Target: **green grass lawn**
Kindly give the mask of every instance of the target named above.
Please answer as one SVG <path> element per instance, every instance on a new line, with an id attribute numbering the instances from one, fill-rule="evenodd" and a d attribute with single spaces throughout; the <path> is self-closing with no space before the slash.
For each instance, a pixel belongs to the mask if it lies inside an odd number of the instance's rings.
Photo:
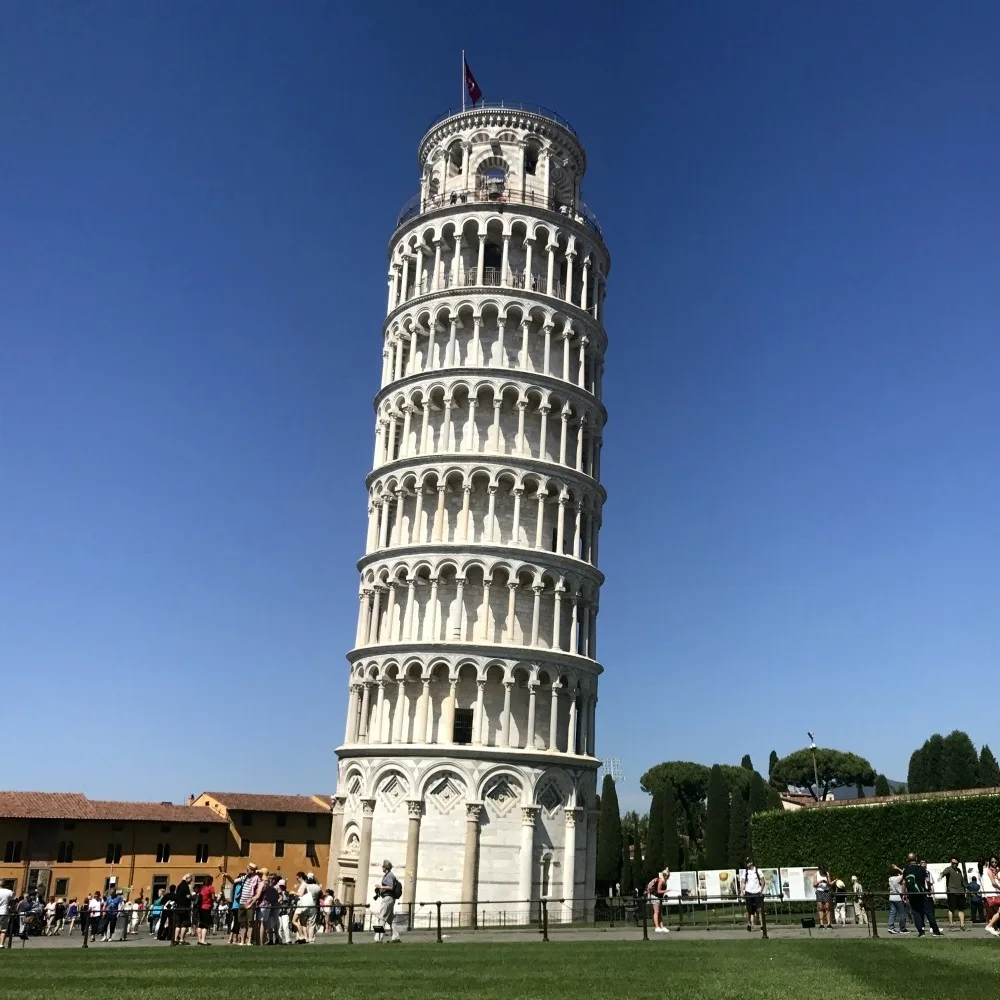
<path id="1" fill-rule="evenodd" d="M 12 951 L 0 954 L 0 998 L 95 1000 L 116 997 L 143 1000 L 191 997 L 219 1000 L 256 998 L 397 997 L 413 1000 L 465 997 L 502 1000 L 609 997 L 624 1000 L 662 996 L 698 1000 L 756 1000 L 760 998 L 832 998 L 836 1000 L 910 1000 L 994 996 L 1000 977 L 1000 944 L 991 940 L 771 941 L 458 944 L 408 943 L 398 947 L 322 947 L 307 949 L 135 949 L 127 952 L 67 950 Z"/>

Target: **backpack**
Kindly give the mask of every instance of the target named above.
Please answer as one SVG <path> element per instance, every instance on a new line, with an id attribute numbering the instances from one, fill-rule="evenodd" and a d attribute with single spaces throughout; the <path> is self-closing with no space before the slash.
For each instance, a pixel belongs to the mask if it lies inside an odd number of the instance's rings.
<path id="1" fill-rule="evenodd" d="M 392 895 L 395 901 L 401 898 L 403 891 L 403 886 L 399 879 L 394 876 L 394 879 L 392 889 Z"/>

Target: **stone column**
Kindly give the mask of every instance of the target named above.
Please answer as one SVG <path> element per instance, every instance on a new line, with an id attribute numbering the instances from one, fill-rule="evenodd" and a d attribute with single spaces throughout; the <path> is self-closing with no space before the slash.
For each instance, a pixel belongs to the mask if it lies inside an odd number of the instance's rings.
<path id="1" fill-rule="evenodd" d="M 445 508 L 445 497 L 447 489 L 447 485 L 440 485 L 437 487 L 438 497 L 434 518 L 432 533 L 432 543 L 439 543 L 443 541 L 443 532 Z"/>
<path id="2" fill-rule="evenodd" d="M 382 587 L 377 585 L 374 589 L 374 595 L 373 608 L 369 632 L 369 642 L 372 644 L 378 644 L 380 640 L 381 630 L 381 607 Z"/>
<path id="3" fill-rule="evenodd" d="M 358 732 L 359 738 L 367 740 L 369 723 L 370 695 L 370 685 L 366 680 L 362 687 L 362 699 L 360 721 Z"/>
<path id="4" fill-rule="evenodd" d="M 452 624 L 449 630 L 451 634 L 445 638 L 457 641 L 463 640 L 463 624 L 462 620 L 464 608 L 464 590 L 465 580 L 461 576 L 456 579 L 456 595 L 454 603 L 455 611 L 452 616 Z"/>
<path id="5" fill-rule="evenodd" d="M 366 903 L 372 894 L 372 886 L 370 882 L 370 864 L 373 816 L 375 805 L 375 799 L 361 799 L 363 814 L 359 850 L 355 894 L 355 903 Z"/>
<path id="6" fill-rule="evenodd" d="M 345 731 L 345 743 L 353 743 L 356 738 L 358 722 L 358 685 L 352 684 L 351 683 L 347 723 Z"/>
<path id="7" fill-rule="evenodd" d="M 595 809 L 588 809 L 586 813 L 586 869 L 583 906 L 585 920 L 593 920 L 596 888 L 597 835 L 598 831 L 597 826 L 599 811 Z"/>
<path id="8" fill-rule="evenodd" d="M 428 742 L 427 738 L 428 720 L 430 716 L 430 680 L 424 679 L 422 683 L 422 691 L 418 705 L 415 721 L 415 738 L 414 742 L 424 743 Z"/>
<path id="9" fill-rule="evenodd" d="M 551 752 L 558 752 L 558 718 L 559 696 L 560 685 L 558 681 L 554 681 L 551 685 L 550 712 L 549 745 L 548 750 Z"/>
<path id="10" fill-rule="evenodd" d="M 515 451 L 519 454 L 523 454 L 525 450 L 525 438 L 524 434 L 525 426 L 525 413 L 527 405 L 526 401 L 521 400 L 517 402 L 516 406 L 518 413 L 518 423 L 515 444 Z"/>
<path id="11" fill-rule="evenodd" d="M 509 593 L 508 598 L 508 604 L 506 628 L 506 637 L 505 641 L 510 644 L 514 644 L 515 638 L 516 612 L 516 596 L 519 585 L 516 580 L 507 584 Z"/>
<path id="12" fill-rule="evenodd" d="M 529 923 L 531 919 L 531 910 L 534 863 L 534 838 L 536 818 L 540 810 L 540 806 L 534 805 L 521 807 L 522 821 L 519 866 L 518 899 L 521 903 L 524 923 Z"/>
<path id="13" fill-rule="evenodd" d="M 595 732 L 596 722 L 596 706 L 598 698 L 596 693 L 591 696 L 589 710 L 590 716 L 590 720 L 588 728 L 588 737 L 586 751 L 588 756 L 594 757 L 596 750 L 596 736 Z"/>
<path id="14" fill-rule="evenodd" d="M 390 742 L 395 743 L 401 743 L 403 735 L 403 716 L 405 689 L 405 684 L 401 675 L 397 679 L 397 688 L 395 706 L 393 714 L 390 738 Z"/>
<path id="15" fill-rule="evenodd" d="M 541 599 L 541 595 L 543 588 L 541 585 L 534 585 L 532 588 L 534 594 L 531 639 L 531 646 L 538 647 L 540 621 Z"/>
<path id="16" fill-rule="evenodd" d="M 485 541 L 492 544 L 494 542 L 495 504 L 498 487 L 491 484 L 488 488 L 488 506 L 486 518 L 485 533 Z"/>
<path id="17" fill-rule="evenodd" d="M 508 367 L 508 361 L 506 351 L 504 344 L 505 322 L 503 319 L 498 319 L 498 337 L 497 341 L 498 365 L 504 368 Z"/>
<path id="18" fill-rule="evenodd" d="M 444 367 L 453 367 L 457 365 L 457 343 L 456 339 L 457 331 L 457 320 L 451 317 L 450 321 L 449 338 L 446 350 L 446 354 Z M 439 450 L 447 450 L 447 446 L 445 448 Z"/>
<path id="19" fill-rule="evenodd" d="M 568 410 L 563 410 L 560 415 L 561 421 L 559 455 L 559 464 L 566 466 L 568 434 L 568 424 L 570 416 Z"/>
<path id="20" fill-rule="evenodd" d="M 492 450 L 496 453 L 500 453 L 500 419 L 502 404 L 502 398 L 494 398 L 493 403 L 494 412 L 491 430 L 492 444 Z"/>
<path id="21" fill-rule="evenodd" d="M 502 259 L 500 281 L 500 285 L 504 287 L 508 285 L 509 244 L 510 238 L 510 234 L 503 234 Z"/>
<path id="22" fill-rule="evenodd" d="M 539 407 L 540 419 L 539 448 L 539 453 L 536 457 L 542 461 L 547 461 L 547 427 L 548 415 L 552 407 L 546 404 Z"/>
<path id="23" fill-rule="evenodd" d="M 461 921 L 466 926 L 474 926 L 476 915 L 477 882 L 480 829 L 479 825 L 482 803 L 469 801 L 466 805 L 466 831 L 461 900 Z"/>
<path id="24" fill-rule="evenodd" d="M 577 821 L 581 816 L 583 810 L 578 808 L 567 808 L 565 812 L 565 830 L 563 866 L 563 878 L 562 895 L 564 900 L 565 920 L 569 922 L 573 920 L 575 893 L 576 871 Z"/>
<path id="25" fill-rule="evenodd" d="M 436 238 L 433 242 L 435 250 L 434 265 L 431 286 L 431 291 L 437 291 L 439 287 L 439 277 L 441 262 L 441 256 L 442 240 Z M 433 323 L 430 325 L 433 327 Z"/>
<path id="26" fill-rule="evenodd" d="M 491 581 L 488 579 L 484 579 L 483 587 L 484 591 L 483 600 L 481 610 L 481 621 L 479 630 L 482 641 L 487 642 L 491 642 L 490 617 L 490 601 Z"/>
<path id="27" fill-rule="evenodd" d="M 463 498 L 459 520 L 457 541 L 464 542 L 468 542 L 471 495 L 472 489 L 471 485 L 466 485 L 462 487 Z"/>
<path id="28" fill-rule="evenodd" d="M 499 745 L 506 747 L 510 747 L 511 717 L 511 700 L 513 681 L 509 680 L 504 680 L 503 684 L 504 690 L 504 699 L 501 720 L 501 731 Z"/>
<path id="29" fill-rule="evenodd" d="M 524 488 L 519 486 L 512 489 L 514 497 L 514 505 L 511 538 L 509 544 L 516 547 L 519 543 L 520 520 L 521 506 L 521 499 L 524 492 Z"/>
<path id="30" fill-rule="evenodd" d="M 428 625 L 424 630 L 425 634 L 421 636 L 422 641 L 438 642 L 439 623 L 438 577 L 430 577 L 431 591 L 429 601 L 429 605 L 425 611 L 425 621 Z"/>
<path id="31" fill-rule="evenodd" d="M 477 699 L 474 712 L 473 727 L 473 737 L 472 741 L 474 745 L 482 745 L 482 736 L 484 709 L 484 695 L 486 680 L 481 678 L 477 680 Z"/>
<path id="32" fill-rule="evenodd" d="M 568 303 L 572 303 L 573 271 L 574 260 L 576 255 L 575 251 L 568 250 L 566 254 L 566 277 L 565 300 Z"/>
<path id="33" fill-rule="evenodd" d="M 539 550 L 544 550 L 544 525 L 545 505 L 547 498 L 547 494 L 538 492 L 537 497 L 538 504 L 536 522 L 536 530 L 534 542 L 534 549 Z"/>
<path id="34" fill-rule="evenodd" d="M 415 889 L 417 874 L 420 826 L 422 814 L 422 803 L 420 799 L 415 800 L 407 799 L 408 815 L 408 824 L 405 869 L 403 884 L 403 893 L 401 901 L 404 905 L 416 902 L 415 895 Z"/>
<path id="35" fill-rule="evenodd" d="M 568 723 L 568 730 L 566 752 L 570 754 L 576 754 L 577 750 L 577 743 L 576 739 L 577 731 L 577 704 L 578 692 L 574 690 L 570 692 Z"/>
<path id="36" fill-rule="evenodd" d="M 539 686 L 537 681 L 530 681 L 528 685 L 529 693 L 529 699 L 526 732 L 524 744 L 524 748 L 529 750 L 533 749 L 535 732 L 536 698 L 537 687 Z"/>
<path id="37" fill-rule="evenodd" d="M 326 885 L 333 888 L 337 894 L 341 895 L 337 884 L 339 876 L 339 856 L 341 851 L 343 831 L 344 811 L 346 796 L 336 795 L 332 797 L 332 816 Z"/>
<path id="38" fill-rule="evenodd" d="M 564 550 L 565 546 L 565 517 L 566 507 L 568 503 L 568 496 L 565 492 L 559 496 L 557 503 L 557 522 L 556 527 L 557 531 L 556 546 L 555 551 L 561 555 L 565 554 Z"/>
<path id="39" fill-rule="evenodd" d="M 453 400 L 449 397 L 444 400 L 445 411 L 440 438 L 438 451 L 442 453 L 447 453 L 451 451 L 451 431 Z"/>
<path id="40" fill-rule="evenodd" d="M 382 719 L 385 687 L 384 680 L 380 679 L 377 683 L 377 694 L 375 710 L 373 721 L 369 728 L 368 740 L 369 744 L 382 742 Z"/>
<path id="41" fill-rule="evenodd" d="M 440 742 L 451 743 L 454 741 L 454 727 L 457 697 L 456 695 L 457 687 L 457 682 L 451 679 L 449 687 L 449 693 L 443 711 L 442 731 L 444 739 Z"/>
<path id="42" fill-rule="evenodd" d="M 551 649 L 561 650 L 561 608 L 563 592 L 558 585 L 554 593 L 553 629 Z"/>
<path id="43" fill-rule="evenodd" d="M 549 322 L 543 326 L 544 338 L 544 348 L 543 371 L 544 375 L 550 375 L 550 369 L 551 337 L 553 328 L 553 324 Z"/>
<path id="44" fill-rule="evenodd" d="M 478 238 L 479 242 L 477 263 L 476 282 L 477 286 L 481 287 L 484 283 L 484 253 L 486 234 L 480 234 Z"/>

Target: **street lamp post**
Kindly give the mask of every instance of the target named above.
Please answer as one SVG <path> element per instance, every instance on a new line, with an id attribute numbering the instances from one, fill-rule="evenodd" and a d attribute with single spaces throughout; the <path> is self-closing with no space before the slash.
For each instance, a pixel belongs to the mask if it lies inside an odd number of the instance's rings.
<path id="1" fill-rule="evenodd" d="M 816 746 L 814 734 L 812 732 L 808 732 L 807 734 L 810 740 L 810 751 L 811 749 L 814 768 L 814 773 L 815 795 L 817 802 L 820 800 L 819 793 L 818 773 L 816 755 Z"/>

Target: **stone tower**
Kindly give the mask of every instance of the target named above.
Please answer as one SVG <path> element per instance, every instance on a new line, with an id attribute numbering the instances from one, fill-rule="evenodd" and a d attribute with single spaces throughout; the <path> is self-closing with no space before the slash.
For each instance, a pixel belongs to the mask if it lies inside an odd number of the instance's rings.
<path id="1" fill-rule="evenodd" d="M 574 130 L 562 117 L 544 108 L 487 104 L 439 118 L 419 143 L 420 192 L 402 210 L 388 248 L 388 305 L 382 332 L 382 385 L 376 397 L 373 470 L 368 474 L 368 531 L 360 569 L 360 605 L 355 646 L 350 652 L 350 700 L 339 766 L 328 879 L 344 899 L 368 900 L 387 857 L 404 883 L 403 902 L 464 902 L 464 918 L 488 919 L 492 909 L 529 915 L 542 895 L 566 900 L 563 915 L 588 910 L 596 863 L 595 714 L 600 666 L 597 660 L 598 537 L 605 494 L 598 477 L 605 412 L 600 399 L 604 356 L 603 300 L 610 259 L 597 221 L 580 197 L 587 156 Z"/>

